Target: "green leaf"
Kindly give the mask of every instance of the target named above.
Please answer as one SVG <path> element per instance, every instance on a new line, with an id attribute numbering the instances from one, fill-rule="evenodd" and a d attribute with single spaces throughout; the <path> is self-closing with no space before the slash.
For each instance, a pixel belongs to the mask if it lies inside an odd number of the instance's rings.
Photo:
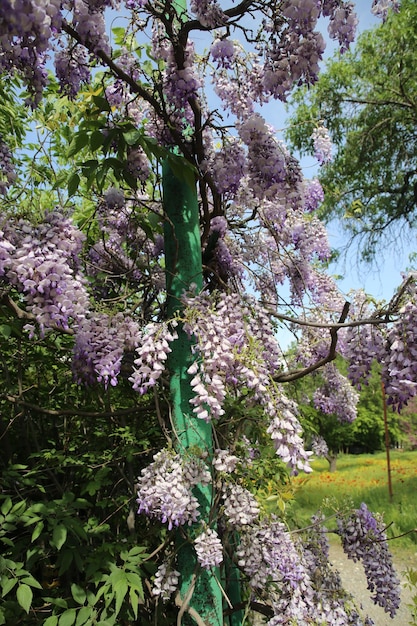
<path id="1" fill-rule="evenodd" d="M 59 566 L 59 573 L 58 571 L 59 576 L 60 576 L 68 570 L 74 558 L 74 554 L 73 550 L 66 549 L 61 552 L 60 557 L 58 562 Z M 74 553 L 78 555 L 78 552 Z"/>
<path id="2" fill-rule="evenodd" d="M 125 597 L 128 590 L 128 583 L 126 578 L 122 578 L 117 581 L 113 587 L 113 591 L 115 598 L 115 615 L 118 615 L 120 611 Z"/>
<path id="3" fill-rule="evenodd" d="M 86 593 L 84 589 L 78 585 L 74 583 L 71 586 L 71 591 L 74 601 L 78 604 L 82 605 L 85 603 L 86 597 Z"/>
<path id="4" fill-rule="evenodd" d="M 31 540 L 32 543 L 38 539 L 42 532 L 44 528 L 44 523 L 45 522 L 41 521 L 37 523 L 32 533 Z"/>
<path id="5" fill-rule="evenodd" d="M 122 27 L 112 27 L 112 32 L 114 36 L 115 43 L 119 46 L 123 44 L 126 32 L 124 28 Z"/>
<path id="6" fill-rule="evenodd" d="M 142 598 L 144 597 L 143 592 L 143 586 L 141 577 L 136 573 L 132 572 L 130 572 L 126 574 L 126 579 L 127 579 L 130 586 L 131 587 L 139 592 L 139 594 Z"/>
<path id="7" fill-rule="evenodd" d="M 18 579 L 16 578 L 7 578 L 3 577 L 1 585 L 2 585 L 2 597 L 5 597 L 13 588 L 16 584 Z"/>
<path id="8" fill-rule="evenodd" d="M 79 152 L 85 147 L 86 147 L 89 141 L 89 137 L 87 132 L 83 131 L 78 133 L 71 142 L 67 153 L 67 157 L 69 158 L 75 155 Z"/>
<path id="9" fill-rule="evenodd" d="M 10 497 L 7 497 L 3 503 L 1 507 L 1 512 L 3 515 L 7 515 L 10 511 L 12 507 L 12 501 Z"/>
<path id="10" fill-rule="evenodd" d="M 31 587 L 25 584 L 20 584 L 17 590 L 16 595 L 18 603 L 28 614 L 29 612 L 33 597 L 33 593 Z"/>
<path id="11" fill-rule="evenodd" d="M 72 174 L 68 181 L 67 188 L 68 193 L 69 197 L 73 196 L 77 191 L 80 183 L 80 178 L 79 174 L 75 172 L 76 173 Z"/>
<path id="12" fill-rule="evenodd" d="M 50 539 L 50 544 L 54 547 L 56 547 L 58 551 L 60 550 L 66 541 L 67 537 L 67 527 L 62 524 L 57 524 L 53 530 L 53 535 L 51 541 Z"/>
<path id="13" fill-rule="evenodd" d="M 111 107 L 107 99 L 99 96 L 93 96 L 92 99 L 94 103 L 100 111 L 105 112 L 111 112 Z"/>
<path id="14" fill-rule="evenodd" d="M 123 133 L 123 137 L 126 143 L 130 146 L 137 144 L 139 142 L 140 144 L 142 137 L 143 139 L 143 133 L 140 131 L 136 129 L 132 129 Z"/>
<path id="15" fill-rule="evenodd" d="M 43 622 L 43 626 L 57 626 L 58 622 L 58 617 L 54 615 L 53 615 L 49 617 Z"/>
<path id="16" fill-rule="evenodd" d="M 72 626 L 74 623 L 76 619 L 77 613 L 75 608 L 70 608 L 65 611 L 62 614 L 59 618 L 59 623 L 58 621 L 59 626 Z"/>
<path id="17" fill-rule="evenodd" d="M 10 337 L 12 331 L 12 327 L 10 325 L 6 324 L 1 324 L 0 327 L 0 335 L 2 335 L 6 339 Z"/>
<path id="18" fill-rule="evenodd" d="M 32 576 L 29 574 L 26 576 L 21 578 L 20 582 L 26 584 L 30 586 L 38 589 L 42 589 L 42 587 L 40 583 Z"/>
<path id="19" fill-rule="evenodd" d="M 101 131 L 100 130 L 96 130 L 91 134 L 90 141 L 90 147 L 92 151 L 97 151 L 101 146 L 102 148 L 105 137 Z"/>
<path id="20" fill-rule="evenodd" d="M 92 617 L 96 614 L 93 608 L 89 606 L 84 606 L 79 609 L 77 617 L 75 624 L 75 626 L 82 626 L 85 624 L 89 623 L 93 623 Z"/>
<path id="21" fill-rule="evenodd" d="M 131 607 L 134 613 L 135 619 L 136 620 L 137 620 L 138 610 L 139 601 L 139 597 L 133 588 L 129 588 L 129 598 Z"/>

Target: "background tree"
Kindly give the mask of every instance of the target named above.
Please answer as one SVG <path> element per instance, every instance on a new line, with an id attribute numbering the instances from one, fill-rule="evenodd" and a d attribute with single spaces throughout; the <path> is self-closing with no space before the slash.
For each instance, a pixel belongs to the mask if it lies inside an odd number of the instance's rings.
<path id="1" fill-rule="evenodd" d="M 319 213 L 328 221 L 337 218 L 350 236 L 358 239 L 365 260 L 377 260 L 378 254 L 405 233 L 405 227 L 412 230 L 416 225 L 417 187 L 416 113 L 417 85 L 414 69 L 416 60 L 417 20 L 417 8 L 415 2 L 404 0 L 397 11 L 389 11 L 384 22 L 360 36 L 354 48 L 342 55 L 337 54 L 328 62 L 317 83 L 311 88 L 301 88 L 292 96 L 291 104 L 296 107 L 287 132 L 290 143 L 304 155 L 314 151 L 311 138 L 314 128 L 321 124 L 328 128 L 334 147 L 333 159 L 320 170 L 319 178 L 325 192 L 325 199 Z"/>

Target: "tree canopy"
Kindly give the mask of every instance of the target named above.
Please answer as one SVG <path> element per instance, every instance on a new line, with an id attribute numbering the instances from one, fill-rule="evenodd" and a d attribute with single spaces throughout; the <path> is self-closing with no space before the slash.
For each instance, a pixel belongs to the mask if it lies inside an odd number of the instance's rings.
<path id="1" fill-rule="evenodd" d="M 404 229 L 415 229 L 417 213 L 417 143 L 416 139 L 417 115 L 417 82 L 415 72 L 417 36 L 417 7 L 414 1 L 405 0 L 396 12 L 390 11 L 383 23 L 361 34 L 354 47 L 343 55 L 337 54 L 330 60 L 314 86 L 298 90 L 292 98 L 292 104 L 296 107 L 287 133 L 291 143 L 304 155 L 312 151 L 310 136 L 317 124 L 323 124 L 329 130 L 334 147 L 333 159 L 322 168 L 319 177 L 326 195 L 320 214 L 327 220 L 337 218 L 348 234 L 358 239 L 365 259 L 375 259 L 381 249 L 404 234 Z"/>

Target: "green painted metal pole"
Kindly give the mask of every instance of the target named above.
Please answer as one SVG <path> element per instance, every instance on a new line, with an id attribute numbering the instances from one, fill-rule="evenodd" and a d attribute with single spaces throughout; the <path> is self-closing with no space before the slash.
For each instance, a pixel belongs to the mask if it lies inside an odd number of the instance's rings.
<path id="1" fill-rule="evenodd" d="M 202 265 L 197 190 L 175 176 L 167 161 L 163 168 L 163 202 L 166 219 L 164 230 L 167 294 L 167 314 L 169 318 L 181 309 L 181 294 L 193 284 L 200 290 L 202 285 Z M 212 454 L 212 430 L 210 424 L 193 416 L 190 401 L 193 395 L 190 376 L 186 373 L 193 360 L 192 342 L 180 326 L 178 330 L 178 339 L 171 344 L 172 350 L 168 360 L 173 426 L 175 431 L 177 451 L 182 454 L 200 451 L 208 454 L 209 460 Z M 180 597 L 183 604 L 181 611 L 185 608 L 181 620 L 181 624 L 197 624 L 199 618 L 206 626 L 223 626 L 222 595 L 218 582 L 219 578 L 219 571 L 209 571 L 199 568 L 194 549 L 190 541 L 196 529 L 191 528 L 185 530 L 187 537 L 179 529 L 177 542 L 178 556 L 178 569 L 180 573 Z M 210 486 L 198 486 L 194 495 L 199 499 L 201 519 L 208 522 L 212 501 L 212 490 Z"/>

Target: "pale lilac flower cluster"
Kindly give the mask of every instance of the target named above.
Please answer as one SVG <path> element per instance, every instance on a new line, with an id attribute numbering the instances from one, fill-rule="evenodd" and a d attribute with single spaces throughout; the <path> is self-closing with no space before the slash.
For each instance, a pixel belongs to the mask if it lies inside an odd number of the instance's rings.
<path id="1" fill-rule="evenodd" d="M 227 233 L 228 225 L 226 219 L 222 216 L 215 216 L 210 223 L 210 236 L 207 246 L 204 251 L 204 255 L 207 255 L 207 250 L 211 251 L 208 258 L 210 270 L 214 273 L 216 282 L 219 279 L 226 283 L 233 277 L 242 278 L 244 271 L 238 254 L 234 247 L 235 242 Z"/>
<path id="2" fill-rule="evenodd" d="M 237 456 L 231 454 L 229 450 L 217 449 L 214 451 L 214 455 L 212 463 L 214 468 L 219 472 L 232 473 L 234 472 L 236 467 L 239 460 Z"/>
<path id="3" fill-rule="evenodd" d="M 34 315 L 42 335 L 49 328 L 58 326 L 68 330 L 70 322 L 78 322 L 83 319 L 89 308 L 89 299 L 85 282 L 78 272 L 80 260 L 79 256 L 82 248 L 84 238 L 81 232 L 66 218 L 58 212 L 47 214 L 44 221 L 35 227 L 22 220 L 14 224 L 8 224 L 3 235 L 3 252 L 9 250 L 10 256 L 3 260 L 3 272 L 10 284 L 14 285 L 23 295 L 28 311 Z M 27 330 L 34 331 L 29 325 Z M 7 246 L 7 240 L 13 247 Z"/>
<path id="4" fill-rule="evenodd" d="M 210 569 L 218 566 L 223 560 L 223 549 L 221 541 L 217 533 L 214 529 L 209 528 L 200 534 L 194 539 L 194 547 L 196 551 L 198 561 L 204 569 Z"/>
<path id="5" fill-rule="evenodd" d="M 12 73 L 16 71 L 21 75 L 28 86 L 33 99 L 33 104 L 37 104 L 47 81 L 47 73 L 45 69 L 46 54 L 51 44 L 53 33 L 60 30 L 62 18 L 60 0 L 3 0 L 0 9 L 0 72 Z"/>
<path id="6" fill-rule="evenodd" d="M 239 484 L 227 483 L 223 488 L 223 510 L 229 524 L 236 529 L 240 529 L 254 523 L 259 517 L 260 509 L 255 497 L 246 489 Z"/>
<path id="7" fill-rule="evenodd" d="M 72 0 L 73 22 L 73 26 L 77 32 L 81 39 L 82 43 L 86 45 L 90 51 L 96 52 L 101 51 L 107 54 L 111 52 L 109 41 L 106 31 L 106 27 L 103 6 L 98 6 L 94 7 L 88 0 Z"/>
<path id="8" fill-rule="evenodd" d="M 400 604 L 400 585 L 392 563 L 392 557 L 388 549 L 387 539 L 382 518 L 373 515 L 363 502 L 361 507 L 348 516 L 339 516 L 337 520 L 339 533 L 341 537 L 343 548 L 348 557 L 355 561 L 360 560 L 363 564 L 368 583 L 368 588 L 371 592 L 374 603 L 382 607 L 393 618 Z"/>
<path id="9" fill-rule="evenodd" d="M 166 61 L 166 68 L 164 74 L 164 92 L 167 103 L 171 122 L 180 129 L 188 131 L 193 127 L 194 117 L 188 100 L 195 100 L 203 84 L 194 64 L 195 56 L 194 44 L 188 41 L 184 57 L 183 67 L 178 67 L 172 47 L 164 48 L 160 51 L 165 53 Z"/>
<path id="10" fill-rule="evenodd" d="M 105 387 L 117 385 L 123 356 L 125 352 L 133 350 L 137 345 L 140 335 L 140 328 L 137 322 L 121 313 L 112 316 L 102 313 L 94 313 L 80 321 L 77 328 L 73 353 L 72 370 L 77 383 L 92 384 L 96 382 L 102 383 Z"/>
<path id="11" fill-rule="evenodd" d="M 152 589 L 152 595 L 160 597 L 164 601 L 169 599 L 172 594 L 177 590 L 180 574 L 177 570 L 173 569 L 169 561 L 165 559 L 161 564 L 156 571 Z"/>
<path id="12" fill-rule="evenodd" d="M 230 68 L 235 55 L 235 45 L 231 39 L 216 39 L 213 43 L 210 49 L 210 53 L 213 59 L 213 60 L 217 62 L 217 67 Z"/>
<path id="13" fill-rule="evenodd" d="M 0 133 L 0 193 L 4 194 L 9 186 L 16 180 L 16 174 L 13 162 L 12 155 L 11 151 L 3 140 Z"/>
<path id="14" fill-rule="evenodd" d="M 291 26 L 295 29 L 303 32 L 307 32 L 314 29 L 320 15 L 321 3 L 316 0 L 285 0 L 280 7 L 283 15 Z"/>
<path id="15" fill-rule="evenodd" d="M 307 624 L 309 619 L 316 617 L 311 581 L 300 554 L 290 534 L 282 523 L 277 521 L 267 525 L 253 525 L 241 532 L 239 546 L 236 554 L 239 566 L 244 572 L 248 578 L 250 587 L 257 593 L 268 590 L 275 616 L 267 624 L 275 625 L 288 623 L 288 619 L 297 620 L 296 624 Z"/>
<path id="16" fill-rule="evenodd" d="M 329 415 L 334 414 L 342 422 L 351 422 L 355 420 L 357 416 L 357 404 L 359 399 L 359 395 L 344 375 L 342 375 L 333 363 L 327 363 L 322 371 L 324 381 L 323 385 L 314 392 L 313 399 L 314 406 L 324 413 Z"/>
<path id="17" fill-rule="evenodd" d="M 400 316 L 388 333 L 387 339 L 388 345 L 382 373 L 389 404 L 393 405 L 397 410 L 401 410 L 417 393 L 417 338 L 416 334 L 417 328 L 417 304 L 413 301 L 409 301 L 400 310 Z"/>
<path id="18" fill-rule="evenodd" d="M 127 169 L 130 174 L 136 179 L 142 183 L 144 183 L 148 180 L 150 173 L 150 168 L 148 159 L 143 149 L 139 148 L 133 148 L 128 150 L 127 157 Z"/>
<path id="19" fill-rule="evenodd" d="M 318 435 L 312 438 L 311 448 L 313 453 L 317 456 L 320 457 L 324 457 L 324 458 L 328 455 L 329 451 L 327 443 L 323 437 Z"/>
<path id="20" fill-rule="evenodd" d="M 330 15 L 330 20 L 328 30 L 330 37 L 338 40 L 340 52 L 342 53 L 348 50 L 355 38 L 358 21 L 353 2 L 342 0 L 324 0 L 323 15 Z"/>
<path id="21" fill-rule="evenodd" d="M 335 626 L 371 626 L 375 623 L 367 616 L 363 621 L 359 614 L 351 596 L 343 588 L 339 572 L 329 563 L 329 543 L 327 537 L 327 529 L 324 525 L 324 515 L 320 512 L 311 519 L 312 525 L 303 535 L 302 545 L 303 549 L 303 560 L 313 585 L 314 594 L 313 601 L 318 610 L 317 623 Z"/>
<path id="22" fill-rule="evenodd" d="M 248 148 L 247 165 L 251 187 L 253 191 L 258 198 L 263 198 L 272 194 L 276 194 L 277 190 L 285 181 L 287 174 L 287 168 L 288 152 L 284 145 L 276 140 L 271 129 L 267 125 L 265 121 L 260 114 L 256 113 L 239 125 L 238 129 L 239 135 Z"/>
<path id="23" fill-rule="evenodd" d="M 109 187 L 104 194 L 104 199 L 109 209 L 114 209 L 123 208 L 125 205 L 125 198 L 124 194 L 122 190 L 114 187 Z"/>
<path id="24" fill-rule="evenodd" d="M 208 485 L 211 481 L 211 476 L 205 464 L 201 461 L 180 456 L 172 451 L 164 449 L 154 456 L 154 460 L 150 465 L 143 469 L 138 480 L 138 514 L 143 513 L 162 522 L 167 524 L 169 530 L 182 525 L 191 524 L 197 521 L 200 514 L 199 509 L 199 503 L 192 491 L 197 484 Z"/>
<path id="25" fill-rule="evenodd" d="M 312 84 L 317 80 L 319 72 L 319 65 L 325 49 L 325 42 L 321 33 L 308 31 L 303 33 L 298 30 L 289 28 L 284 33 L 280 33 L 278 42 L 273 36 L 266 50 L 266 56 L 264 68 L 263 87 L 266 93 L 271 95 L 275 98 L 285 101 L 289 93 L 295 84 Z"/>
<path id="26" fill-rule="evenodd" d="M 207 164 L 204 164 L 204 171 L 208 169 L 213 177 L 218 192 L 222 194 L 233 195 L 237 192 L 246 170 L 246 154 L 241 144 L 235 139 L 231 138 L 223 143 L 221 150 L 214 152 Z"/>
<path id="27" fill-rule="evenodd" d="M 304 210 L 308 212 L 312 212 L 316 210 L 324 200 L 324 192 L 319 180 L 315 178 L 308 182 L 305 190 L 304 199 Z"/>
<path id="28" fill-rule="evenodd" d="M 271 420 L 270 424 L 267 429 L 267 433 L 271 436 L 277 454 L 289 467 L 294 475 L 299 470 L 308 473 L 312 471 L 309 462 L 310 452 L 305 451 L 302 436 L 302 429 L 298 419 L 298 409 L 296 404 L 285 396 L 283 392 L 276 390 L 274 396 L 271 392 L 270 400 L 266 403 L 265 409 Z"/>
<path id="29" fill-rule="evenodd" d="M 313 131 L 312 136 L 314 151 L 315 156 L 321 166 L 322 165 L 330 161 L 332 157 L 332 144 L 328 129 L 323 126 L 319 126 Z"/>
<path id="30" fill-rule="evenodd" d="M 66 49 L 58 50 L 55 54 L 54 59 L 56 75 L 59 81 L 62 92 L 70 98 L 75 98 L 80 90 L 82 84 L 88 83 L 91 77 L 90 66 L 90 61 L 86 50 L 80 46 L 72 46 Z"/>
<path id="31" fill-rule="evenodd" d="M 217 28 L 223 25 L 227 18 L 223 12 L 217 0 L 191 0 L 190 4 L 190 8 L 202 25 L 210 29 Z"/>
<path id="32" fill-rule="evenodd" d="M 390 10 L 398 12 L 400 5 L 400 0 L 373 0 L 371 12 L 376 16 L 380 18 L 385 21 L 388 15 Z"/>
<path id="33" fill-rule="evenodd" d="M 196 353 L 202 357 L 190 367 L 189 373 L 193 375 L 191 383 L 196 395 L 192 403 L 195 407 L 194 413 L 201 418 L 208 420 L 219 417 L 223 414 L 222 404 L 226 393 L 226 386 L 230 385 L 237 390 L 240 383 L 245 385 L 256 394 L 263 394 L 269 383 L 269 378 L 280 366 L 282 361 L 281 353 L 270 322 L 265 314 L 255 302 L 250 300 L 242 300 L 238 294 L 218 294 L 215 301 L 207 292 L 197 296 L 184 296 L 183 300 L 186 305 L 184 331 L 197 338 Z"/>
<path id="34" fill-rule="evenodd" d="M 344 339 L 343 346 L 343 356 L 347 359 L 348 365 L 348 377 L 354 386 L 360 389 L 362 384 L 367 384 L 371 373 L 373 363 L 376 361 L 382 362 L 385 358 L 386 354 L 384 333 L 384 329 L 379 326 L 369 325 L 364 325 L 360 327 L 351 327 L 347 329 Z"/>
<path id="35" fill-rule="evenodd" d="M 7 238 L 3 230 L 0 230 L 0 278 L 6 274 L 7 268 L 11 266 L 12 260 L 12 256 L 16 248 Z"/>
<path id="36" fill-rule="evenodd" d="M 175 327 L 176 323 L 172 321 L 170 328 L 166 323 L 158 324 L 152 322 L 146 325 L 142 330 L 138 339 L 138 346 L 136 349 L 136 357 L 134 361 L 134 370 L 129 380 L 132 384 L 134 390 L 138 391 L 142 394 L 147 393 L 157 382 L 165 369 L 168 355 L 172 350 L 170 345 L 178 336 Z"/>

